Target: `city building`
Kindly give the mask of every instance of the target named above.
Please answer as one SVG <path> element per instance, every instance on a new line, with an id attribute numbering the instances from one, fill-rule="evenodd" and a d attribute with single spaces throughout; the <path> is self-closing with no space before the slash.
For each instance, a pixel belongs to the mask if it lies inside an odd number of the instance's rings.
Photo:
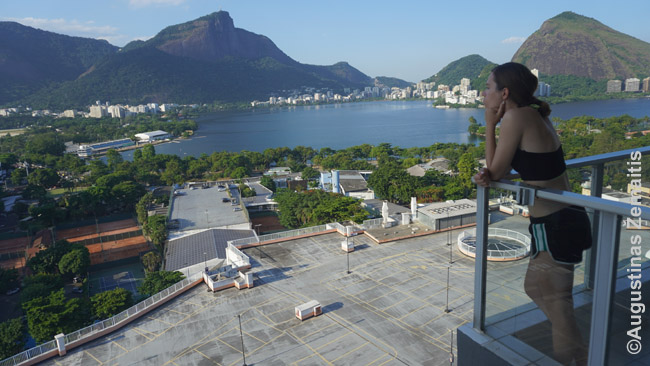
<path id="1" fill-rule="evenodd" d="M 102 105 L 95 105 L 90 107 L 90 112 L 89 116 L 92 118 L 100 118 L 104 117 L 108 115 L 107 107 Z"/>
<path id="2" fill-rule="evenodd" d="M 535 75 L 535 77 L 539 78 L 539 70 L 535 68 L 534 68 L 530 70 L 533 75 Z"/>
<path id="3" fill-rule="evenodd" d="M 134 145 L 134 143 L 131 139 L 123 139 L 110 141 L 91 144 L 80 144 L 77 153 L 79 157 L 89 157 L 95 155 L 102 154 L 106 152 L 111 149 L 117 149 L 125 147 Z"/>
<path id="4" fill-rule="evenodd" d="M 162 140 L 171 138 L 171 134 L 168 133 L 164 131 L 158 130 L 157 131 L 147 132 L 136 134 L 135 137 L 139 139 L 139 143 L 150 143 L 157 140 Z"/>
<path id="5" fill-rule="evenodd" d="M 61 115 L 61 117 L 72 118 L 74 118 L 76 113 L 75 112 L 74 110 L 65 110 Z"/>
<path id="6" fill-rule="evenodd" d="M 645 94 L 646 93 L 650 92 L 650 77 L 646 77 L 648 78 L 643 79 L 643 83 L 642 90 Z"/>
<path id="7" fill-rule="evenodd" d="M 607 83 L 607 88 L 606 92 L 609 93 L 621 92 L 622 88 L 622 84 L 621 80 L 609 80 Z"/>
<path id="8" fill-rule="evenodd" d="M 625 80 L 625 92 L 638 92 L 640 89 L 640 80 L 637 78 L 629 78 Z"/>
<path id="9" fill-rule="evenodd" d="M 426 163 L 418 164 L 414 165 L 407 169 L 408 173 L 413 176 L 423 177 L 428 170 L 435 169 L 441 173 L 450 175 L 451 173 L 449 166 L 450 161 L 445 158 L 436 158 Z"/>
<path id="10" fill-rule="evenodd" d="M 550 97 L 551 93 L 551 87 L 550 85 L 543 82 L 538 82 L 538 87 L 535 93 L 534 92 L 534 96 L 545 97 Z"/>
<path id="11" fill-rule="evenodd" d="M 112 118 L 121 118 L 119 119 L 126 117 L 126 111 L 122 106 L 116 105 L 112 105 L 108 107 L 108 114 L 110 114 Z"/>

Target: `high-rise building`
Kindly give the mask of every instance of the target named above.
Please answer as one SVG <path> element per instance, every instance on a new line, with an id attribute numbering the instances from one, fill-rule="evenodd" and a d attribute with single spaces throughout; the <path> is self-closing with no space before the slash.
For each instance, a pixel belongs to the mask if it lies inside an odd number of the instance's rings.
<path id="1" fill-rule="evenodd" d="M 640 80 L 637 78 L 629 78 L 625 80 L 625 91 L 628 92 L 638 92 L 640 89 Z"/>
<path id="2" fill-rule="evenodd" d="M 643 79 L 643 82 L 642 91 L 646 93 L 650 92 L 650 77 L 646 77 L 648 78 Z"/>
<path id="3" fill-rule="evenodd" d="M 538 69 L 534 68 L 530 70 L 532 71 L 531 72 L 534 76 L 535 74 L 535 77 L 539 78 L 539 73 Z"/>
<path id="4" fill-rule="evenodd" d="M 460 82 L 460 89 L 461 93 L 466 93 L 471 88 L 470 83 L 470 79 L 466 78 L 462 78 Z"/>
<path id="5" fill-rule="evenodd" d="M 535 93 L 534 92 L 534 96 L 546 97 L 550 97 L 551 91 L 551 87 L 550 85 L 543 82 L 538 82 L 538 87 Z"/>
<path id="6" fill-rule="evenodd" d="M 609 80 L 607 83 L 607 88 L 606 92 L 608 93 L 621 92 L 622 87 L 622 83 L 621 80 Z"/>
<path id="7" fill-rule="evenodd" d="M 99 105 L 95 105 L 90 107 L 90 117 L 95 118 L 101 118 L 107 115 L 107 108 L 104 106 Z"/>

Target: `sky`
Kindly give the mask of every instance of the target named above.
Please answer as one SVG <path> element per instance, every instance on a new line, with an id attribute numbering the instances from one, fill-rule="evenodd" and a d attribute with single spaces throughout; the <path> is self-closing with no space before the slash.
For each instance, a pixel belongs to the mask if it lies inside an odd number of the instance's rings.
<path id="1" fill-rule="evenodd" d="M 37 28 L 67 35 L 103 39 L 119 47 L 137 39 L 148 40 L 167 26 L 183 23 L 220 10 L 228 11 L 236 27 L 267 36 L 284 52 L 298 62 L 319 65 L 330 65 L 344 60 L 370 77 L 389 76 L 415 82 L 430 77 L 451 62 L 471 54 L 478 54 L 495 63 L 503 63 L 509 61 L 525 39 L 538 29 L 544 21 L 568 10 L 592 18 L 614 29 L 650 43 L 650 29 L 645 22 L 650 10 L 650 0 L 602 0 L 574 1 L 558 0 L 502 2 L 491 1 L 377 0 L 280 0 L 276 1 L 260 0 L 1 0 L 0 5 L 0 21 L 13 21 Z"/>

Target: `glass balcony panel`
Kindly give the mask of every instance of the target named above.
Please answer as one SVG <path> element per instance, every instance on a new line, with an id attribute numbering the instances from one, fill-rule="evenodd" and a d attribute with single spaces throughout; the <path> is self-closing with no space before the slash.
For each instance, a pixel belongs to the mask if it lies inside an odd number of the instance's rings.
<path id="1" fill-rule="evenodd" d="M 632 216 L 622 218 L 620 233 L 618 257 L 616 261 L 616 271 L 615 294 L 612 306 L 610 327 L 608 334 L 609 364 L 646 364 L 650 358 L 650 349 L 647 342 L 650 337 L 650 309 L 646 309 L 650 303 L 650 223 Z M 645 348 L 636 349 L 636 345 L 645 345 Z"/>
<path id="2" fill-rule="evenodd" d="M 536 258 L 537 276 L 525 287 L 525 281 L 530 262 L 530 256 L 522 257 L 516 249 L 530 245 L 529 220 L 525 207 L 502 200 L 500 207 L 494 207 L 490 212 L 490 224 L 488 228 L 488 255 L 486 305 L 486 326 L 487 332 L 497 338 L 505 337 L 502 341 L 509 342 L 506 338 L 515 339 L 533 348 L 536 355 L 555 358 L 552 328 L 547 316 L 558 317 L 556 323 L 570 324 L 562 329 L 566 334 L 565 341 L 560 343 L 575 347 L 582 347 L 581 354 L 586 355 L 590 332 L 592 293 L 584 284 L 586 261 L 586 255 L 583 251 L 583 261 L 573 266 L 573 273 L 565 266 L 558 266 L 548 257 L 548 251 L 542 252 Z M 580 212 L 579 208 L 567 207 L 569 211 Z M 577 340 L 572 345 L 566 339 Z M 531 295 L 536 297 L 537 303 L 531 299 Z M 545 309 L 541 310 L 538 304 L 542 305 Z M 565 281 L 565 286 L 560 285 Z"/>

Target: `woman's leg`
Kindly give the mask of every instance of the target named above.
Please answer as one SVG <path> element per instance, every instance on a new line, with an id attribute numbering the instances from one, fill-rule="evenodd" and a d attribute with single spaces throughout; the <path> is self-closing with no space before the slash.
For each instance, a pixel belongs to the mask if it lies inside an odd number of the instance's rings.
<path id="1" fill-rule="evenodd" d="M 579 366 L 586 361 L 586 349 L 577 325 L 574 312 L 572 291 L 573 283 L 573 266 L 556 263 L 547 252 L 540 252 L 536 258 L 531 260 L 525 282 L 526 291 L 540 308 L 547 316 L 552 326 L 552 335 L 554 354 L 555 359 L 563 364 L 568 365 L 574 358 Z"/>

